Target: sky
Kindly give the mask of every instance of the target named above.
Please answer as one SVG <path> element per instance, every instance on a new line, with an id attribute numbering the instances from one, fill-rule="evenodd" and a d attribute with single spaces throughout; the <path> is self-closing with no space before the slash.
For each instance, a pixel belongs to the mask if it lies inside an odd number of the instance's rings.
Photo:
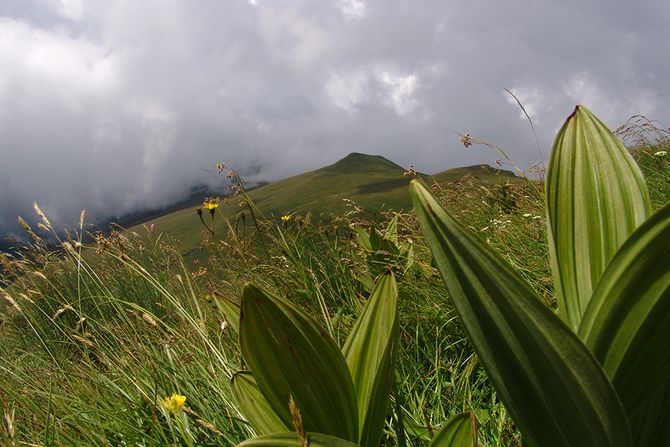
<path id="1" fill-rule="evenodd" d="M 556 131 L 577 104 L 584 104 L 614 129 L 636 113 L 653 119 L 666 129 L 670 123 L 670 62 L 666 47 L 670 39 L 670 7 L 665 0 L 469 1 L 417 0 L 0 0 L 0 234 L 15 234 L 17 215 L 33 219 L 32 203 L 36 201 L 56 225 L 74 227 L 83 208 L 92 220 L 167 205 L 183 197 L 193 185 L 221 182 L 213 166 L 221 161 L 241 172 L 248 181 L 272 181 L 332 163 L 352 152 L 380 154 L 403 166 L 431 174 L 452 167 L 481 163 L 494 164 L 501 155 L 483 146 L 463 147 L 458 140 L 461 132 L 504 148 L 517 165 L 526 168 L 548 158 Z M 526 118 L 507 88 L 517 96 L 532 119 L 540 145 L 539 150 Z"/>

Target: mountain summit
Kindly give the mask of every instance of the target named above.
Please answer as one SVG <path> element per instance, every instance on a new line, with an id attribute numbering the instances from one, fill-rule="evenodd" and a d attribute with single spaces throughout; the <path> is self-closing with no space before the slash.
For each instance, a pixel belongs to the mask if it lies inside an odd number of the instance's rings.
<path id="1" fill-rule="evenodd" d="M 404 172 L 405 169 L 380 155 L 371 155 L 353 152 L 333 164 L 320 169 L 319 171 L 333 170 L 342 173 L 362 172 L 379 171 L 399 171 Z"/>

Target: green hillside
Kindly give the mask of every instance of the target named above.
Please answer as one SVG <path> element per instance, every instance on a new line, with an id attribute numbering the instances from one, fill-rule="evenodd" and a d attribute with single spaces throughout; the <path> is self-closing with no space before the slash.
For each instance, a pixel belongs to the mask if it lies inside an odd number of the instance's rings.
<path id="1" fill-rule="evenodd" d="M 347 211 L 346 199 L 352 200 L 367 211 L 378 211 L 383 209 L 406 210 L 412 208 L 407 186 L 412 177 L 404 175 L 405 169 L 381 156 L 352 153 L 334 164 L 260 187 L 249 192 L 249 196 L 266 217 L 295 213 L 311 212 L 315 219 Z M 157 231 L 168 233 L 180 241 L 182 250 L 189 251 L 199 244 L 202 226 L 192 206 L 150 220 L 144 224 L 154 224 Z M 447 170 L 431 176 L 419 173 L 427 182 L 451 180 L 470 175 L 485 183 L 499 183 L 520 181 L 509 171 L 497 170 L 484 164 Z M 228 218 L 234 218 L 241 210 L 236 200 L 231 200 L 229 204 L 220 206 L 219 210 Z M 214 230 L 224 231 L 223 222 L 218 212 Z M 206 222 L 210 222 L 209 215 L 205 212 Z"/>

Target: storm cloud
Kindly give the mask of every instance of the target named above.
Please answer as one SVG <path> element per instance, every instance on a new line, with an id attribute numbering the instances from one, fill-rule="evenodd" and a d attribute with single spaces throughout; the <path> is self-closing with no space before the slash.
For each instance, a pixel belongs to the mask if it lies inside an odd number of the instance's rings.
<path id="1" fill-rule="evenodd" d="M 0 4 L 0 235 L 15 231 L 16 215 L 29 215 L 34 200 L 60 225 L 73 225 L 83 208 L 96 219 L 169 204 L 182 197 L 192 185 L 218 182 L 213 166 L 220 160 L 248 175 L 249 180 L 274 180 L 334 162 L 352 151 L 380 154 L 400 164 L 430 173 L 455 166 L 495 162 L 499 155 L 484 148 L 462 148 L 457 132 L 467 133 L 505 148 L 512 159 L 525 168 L 541 161 L 527 120 L 506 88 L 516 93 L 535 123 L 543 158 L 548 156 L 554 134 L 576 103 L 585 104 L 614 128 L 636 113 L 669 124 L 668 85 L 669 62 L 664 47 L 670 39 L 670 9 L 665 2 L 583 1 L 548 2 L 512 0 L 505 2 L 470 1 L 342 0 L 324 1 L 290 0 L 3 0 Z"/>

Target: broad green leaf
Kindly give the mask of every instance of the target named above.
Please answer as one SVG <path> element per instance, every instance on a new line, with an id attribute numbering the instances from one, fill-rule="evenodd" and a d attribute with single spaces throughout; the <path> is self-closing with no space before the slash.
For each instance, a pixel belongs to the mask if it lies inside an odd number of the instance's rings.
<path id="1" fill-rule="evenodd" d="M 293 426 L 287 426 L 271 407 L 259 389 L 253 376 L 250 372 L 243 371 L 233 375 L 231 383 L 232 391 L 239 410 L 245 418 L 252 426 L 257 433 L 261 435 L 293 430 Z"/>
<path id="2" fill-rule="evenodd" d="M 494 386 L 524 437 L 524 445 L 561 447 L 594 446 L 631 446 L 627 421 L 615 391 L 597 361 L 575 334 L 546 306 L 507 262 L 484 246 L 468 230 L 453 219 L 439 204 L 425 187 L 413 180 L 411 187 L 412 196 L 422 228 L 457 311 Z"/>
<path id="3" fill-rule="evenodd" d="M 659 389 L 633 413 L 629 417 L 629 422 L 632 428 L 634 445 L 638 447 L 651 447 L 666 446 L 670 445 L 670 382 L 667 382 L 664 386 Z"/>
<path id="4" fill-rule="evenodd" d="M 641 171 L 628 151 L 606 126 L 585 107 L 577 106 L 556 137 L 548 169 L 546 181 L 546 192 L 549 223 L 548 230 L 549 248 L 557 300 L 559 316 L 576 332 L 596 285 L 611 259 L 630 234 L 649 216 L 651 208 L 648 192 Z"/>
<path id="5" fill-rule="evenodd" d="M 280 433 L 254 438 L 243 442 L 237 447 L 303 447 L 303 444 L 296 433 L 288 432 L 290 433 Z M 359 445 L 339 438 L 318 433 L 307 433 L 309 447 L 359 447 Z"/>
<path id="6" fill-rule="evenodd" d="M 396 214 L 387 225 L 385 234 L 385 238 L 388 239 L 394 243 L 398 244 L 398 214 Z"/>
<path id="7" fill-rule="evenodd" d="M 366 292 L 371 292 L 374 287 L 374 277 L 368 272 L 364 271 L 359 273 L 352 273 L 353 278 L 357 280 L 361 285 Z"/>
<path id="8" fill-rule="evenodd" d="M 381 249 L 383 240 L 382 237 L 374 226 L 370 228 L 370 242 L 371 250 L 374 251 Z"/>
<path id="9" fill-rule="evenodd" d="M 239 326 L 240 304 L 233 301 L 225 297 L 214 296 L 215 303 L 220 312 L 236 333 L 239 333 Z"/>
<path id="10" fill-rule="evenodd" d="M 266 293 L 248 283 L 243 289 L 240 322 L 240 344 L 242 353 L 261 391 L 270 405 L 286 425 L 294 426 L 288 407 L 289 398 L 292 396 L 302 416 L 305 430 L 332 435 L 352 441 L 358 439 L 358 420 L 356 399 L 353 384 L 345 361 L 338 347 L 325 330 L 292 304 L 278 297 Z"/>
<path id="11" fill-rule="evenodd" d="M 473 413 L 469 412 L 465 412 L 455 416 L 437 433 L 430 443 L 428 447 L 475 447 L 478 445 L 477 436 L 477 422 Z"/>
<path id="12" fill-rule="evenodd" d="M 370 235 L 366 230 L 359 226 L 355 226 L 354 228 L 357 234 L 358 240 L 360 245 L 364 248 L 368 250 L 372 250 L 372 248 L 370 240 Z"/>
<path id="13" fill-rule="evenodd" d="M 598 359 L 614 385 L 628 413 L 647 399 L 670 378 L 670 350 L 667 345 L 670 338 L 670 203 L 660 210 L 632 234 L 613 259 L 594 292 L 579 329 L 580 336 Z"/>
<path id="14" fill-rule="evenodd" d="M 385 419 L 390 398 L 390 391 L 398 333 L 397 285 L 390 270 L 379 278 L 360 316 L 356 322 L 343 348 L 343 353 L 348 365 L 357 395 L 360 434 L 359 443 L 365 446 L 378 446 L 382 436 Z"/>
<path id="15" fill-rule="evenodd" d="M 394 424 L 396 432 L 400 437 L 400 430 L 404 428 L 404 432 L 412 438 L 426 442 L 430 442 L 432 433 L 430 433 L 428 427 L 425 426 L 425 420 L 420 424 L 416 422 L 413 418 L 406 414 L 402 419 L 402 427 L 399 426 L 399 424 Z M 398 408 L 397 401 L 396 403 L 396 408 Z M 397 443 L 401 446 L 400 442 Z"/>

